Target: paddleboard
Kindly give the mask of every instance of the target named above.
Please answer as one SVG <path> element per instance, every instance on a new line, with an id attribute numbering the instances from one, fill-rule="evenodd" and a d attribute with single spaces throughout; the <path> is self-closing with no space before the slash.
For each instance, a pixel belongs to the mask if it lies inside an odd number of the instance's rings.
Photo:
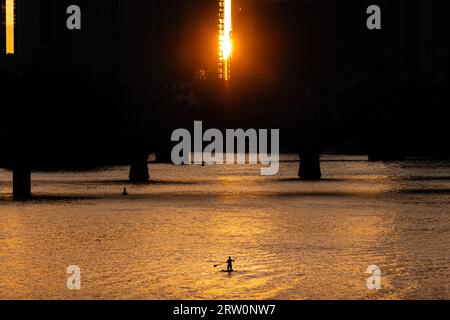
<path id="1" fill-rule="evenodd" d="M 225 270 L 222 270 L 222 272 L 231 273 L 236 271 L 233 270 L 229 271 Z"/>

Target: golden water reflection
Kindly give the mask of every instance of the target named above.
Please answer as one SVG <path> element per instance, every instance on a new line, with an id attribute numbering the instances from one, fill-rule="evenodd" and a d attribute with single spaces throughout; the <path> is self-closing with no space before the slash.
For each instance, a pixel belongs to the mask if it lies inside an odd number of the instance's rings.
<path id="1" fill-rule="evenodd" d="M 68 197 L 55 200 L 42 200 L 21 204 L 6 201 L 0 202 L 0 298 L 47 298 L 220 299 L 384 299 L 449 298 L 450 252 L 450 219 L 448 215 L 450 200 L 448 179 L 439 179 L 450 174 L 450 170 L 431 167 L 419 169 L 415 165 L 402 170 L 397 178 L 388 179 L 375 177 L 395 176 L 398 169 L 381 164 L 336 162 L 324 165 L 323 172 L 330 179 L 319 182 L 304 183 L 293 180 L 298 169 L 295 163 L 283 164 L 280 176 L 270 178 L 255 176 L 257 170 L 247 166 L 175 167 L 163 165 L 151 165 L 153 184 L 127 187 L 131 196 L 124 199 L 120 193 L 125 182 L 116 182 L 117 177 L 126 177 L 128 168 L 114 168 L 93 174 L 67 173 L 33 175 L 35 194 L 57 194 Z M 82 290 L 74 292 L 66 289 L 66 267 L 71 264 L 80 265 L 82 272 Z M 374 292 L 366 288 L 367 266 L 377 264 L 383 272 L 383 290 Z M 236 258 L 236 273 L 229 275 L 212 266 L 231 255 Z M 435 175 L 436 179 L 410 179 L 415 176 Z M 0 181 L 8 181 L 11 177 L 0 170 Z M 361 178 L 359 171 L 370 179 Z M 442 190 L 435 194 L 429 190 Z M 86 199 L 76 199 L 83 194 Z"/>

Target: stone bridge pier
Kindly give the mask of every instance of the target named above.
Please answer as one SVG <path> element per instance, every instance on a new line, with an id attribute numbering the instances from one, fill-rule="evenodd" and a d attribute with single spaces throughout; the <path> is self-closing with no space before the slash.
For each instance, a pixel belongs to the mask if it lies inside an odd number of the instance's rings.
<path id="1" fill-rule="evenodd" d="M 322 176 L 321 172 L 320 159 L 320 153 L 312 151 L 308 151 L 300 154 L 300 158 L 299 177 L 302 180 L 320 180 Z"/>
<path id="2" fill-rule="evenodd" d="M 144 183 L 148 181 L 150 177 L 148 167 L 148 154 L 144 153 L 138 153 L 134 155 L 130 166 L 129 177 L 130 182 L 135 183 Z"/>
<path id="3" fill-rule="evenodd" d="M 15 166 L 13 169 L 13 199 L 20 201 L 26 200 L 31 198 L 31 169 L 26 166 Z"/>

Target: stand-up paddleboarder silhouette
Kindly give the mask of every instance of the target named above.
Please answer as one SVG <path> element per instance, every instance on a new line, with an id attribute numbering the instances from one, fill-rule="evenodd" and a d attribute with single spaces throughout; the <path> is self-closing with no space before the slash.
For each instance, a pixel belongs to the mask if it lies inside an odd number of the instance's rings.
<path id="1" fill-rule="evenodd" d="M 223 272 L 227 272 L 229 273 L 234 272 L 233 267 L 233 262 L 235 262 L 235 259 L 232 259 L 230 255 L 228 259 L 226 262 L 219 264 L 214 265 L 214 269 L 215 268 L 220 265 L 225 263 L 227 264 L 227 268 L 226 270 L 222 270 Z"/>

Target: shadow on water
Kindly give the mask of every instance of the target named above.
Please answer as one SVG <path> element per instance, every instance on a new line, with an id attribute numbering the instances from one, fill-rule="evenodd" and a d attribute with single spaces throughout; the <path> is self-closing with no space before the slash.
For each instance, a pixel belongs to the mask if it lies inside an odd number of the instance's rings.
<path id="1" fill-rule="evenodd" d="M 399 179 L 409 181 L 450 181 L 450 176 L 412 176 L 410 177 L 401 177 L 397 179 Z"/>
<path id="2" fill-rule="evenodd" d="M 450 194 L 450 189 L 446 188 L 443 188 L 439 189 L 412 189 L 402 190 L 398 193 L 409 194 Z"/>
<path id="3" fill-rule="evenodd" d="M 222 194 L 221 197 L 225 196 L 231 198 L 253 197 L 264 198 L 308 198 L 312 197 L 322 198 L 326 197 L 343 198 L 384 198 L 395 197 L 399 195 L 450 195 L 450 188 L 442 188 L 440 189 L 397 189 L 391 190 L 370 192 L 358 191 L 298 191 L 276 192 L 248 192 L 235 194 L 233 193 Z M 167 192 L 169 193 L 139 194 L 131 194 L 127 196 L 123 196 L 119 194 L 109 194 L 75 195 L 54 195 L 34 194 L 33 198 L 22 203 L 32 203 L 72 202 L 101 200 L 118 201 L 140 201 L 144 200 L 157 201 L 167 201 L 192 200 L 214 201 L 218 198 L 217 194 L 205 192 L 183 192 L 179 193 Z M 12 194 L 0 194 L 0 202 L 9 202 L 13 201 Z"/>
<path id="4" fill-rule="evenodd" d="M 31 199 L 22 201 L 18 201 L 17 203 L 29 203 L 33 204 L 38 203 L 64 202 L 75 202 L 89 200 L 97 200 L 103 198 L 102 196 L 97 196 L 91 195 L 93 196 L 85 195 L 87 196 L 73 195 L 44 195 L 34 194 Z M 0 194 L 0 202 L 11 202 L 14 200 L 12 194 L 6 194 Z"/>
<path id="5" fill-rule="evenodd" d="M 33 179 L 32 184 L 65 184 L 69 185 L 74 184 L 74 185 L 78 184 L 83 185 L 83 184 L 98 185 L 105 185 L 133 186 L 158 185 L 195 185 L 200 184 L 204 181 L 198 181 L 164 180 L 150 180 L 146 182 L 138 183 L 134 183 L 127 180 L 88 180 L 66 180 L 68 179 L 60 180 L 39 180 Z"/>
<path id="6" fill-rule="evenodd" d="M 37 203 L 41 202 L 45 203 L 50 202 L 75 202 L 89 200 L 98 200 L 102 198 L 102 196 L 91 196 L 85 195 L 87 196 L 73 195 L 33 195 L 32 199 L 29 201 Z"/>
<path id="7" fill-rule="evenodd" d="M 0 195 L 0 202 L 7 201 L 11 201 L 13 200 L 13 196 L 12 194 L 2 193 Z"/>
<path id="8" fill-rule="evenodd" d="M 334 178 L 323 178 L 319 180 L 314 180 L 310 181 L 306 180 L 302 180 L 297 177 L 284 178 L 273 180 L 279 182 L 289 182 L 310 183 L 316 183 L 339 182 L 347 182 L 358 181 L 358 182 L 366 180 L 366 181 L 370 182 L 374 180 L 363 176 L 359 177 L 355 176 L 356 177 Z M 450 176 L 387 176 L 381 177 L 377 176 L 375 180 L 387 180 L 410 181 L 450 181 Z"/>
<path id="9" fill-rule="evenodd" d="M 296 182 L 304 184 L 318 183 L 337 182 L 343 182 L 352 180 L 353 179 L 343 178 L 323 178 L 319 180 L 302 180 L 298 177 L 293 177 L 289 178 L 284 178 L 273 180 L 276 182 Z"/>

